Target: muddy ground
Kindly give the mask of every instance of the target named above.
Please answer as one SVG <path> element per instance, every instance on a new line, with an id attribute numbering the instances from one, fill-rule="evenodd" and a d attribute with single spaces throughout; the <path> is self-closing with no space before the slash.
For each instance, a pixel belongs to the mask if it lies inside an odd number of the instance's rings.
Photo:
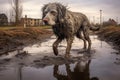
<path id="1" fill-rule="evenodd" d="M 17 50 L 12 52 L 9 52 L 8 55 L 2 55 L 0 58 L 0 80 L 81 80 L 79 79 L 86 80 L 119 80 L 120 78 L 119 73 L 120 75 L 120 55 L 117 54 L 120 52 L 112 48 L 114 47 L 110 45 L 104 41 L 99 40 L 97 36 L 96 35 L 92 35 L 91 37 L 92 43 L 92 47 L 91 54 L 86 53 L 88 52 L 80 53 L 79 52 L 83 46 L 83 41 L 76 38 L 75 39 L 72 45 L 71 54 L 71 58 L 68 59 L 64 58 L 65 51 L 66 45 L 66 41 L 63 41 L 59 46 L 59 55 L 57 56 L 54 55 L 52 49 L 52 45 L 56 38 L 55 36 L 52 36 L 48 39 L 41 43 L 37 43 L 32 45 L 27 46 L 22 49 Z"/>
<path id="2" fill-rule="evenodd" d="M 106 27 L 102 29 L 97 33 L 100 39 L 108 42 L 112 42 L 113 46 L 114 44 L 116 49 L 117 47 L 119 51 L 120 47 L 120 27 L 111 26 L 107 26 L 109 27 Z"/>
<path id="3" fill-rule="evenodd" d="M 66 47 L 66 41 L 62 41 L 59 46 L 59 54 L 60 55 L 56 56 L 53 54 L 52 45 L 56 38 L 54 35 L 50 36 L 49 34 L 48 38 L 45 39 L 41 42 L 34 43 L 30 45 L 27 45 L 23 47 L 17 49 L 13 51 L 7 53 L 7 55 L 1 55 L 0 58 L 0 80 L 120 80 L 120 75 L 119 77 L 120 71 L 120 53 L 118 50 L 114 49 L 114 45 L 111 45 L 111 43 L 107 43 L 106 41 L 100 40 L 99 39 L 97 35 L 91 35 L 90 37 L 92 41 L 92 47 L 91 54 L 86 53 L 88 52 L 80 53 L 79 54 L 79 50 L 80 52 L 83 46 L 83 41 L 76 38 L 75 39 L 72 45 L 71 54 L 71 58 L 68 59 L 64 58 L 65 51 Z"/>
<path id="4" fill-rule="evenodd" d="M 0 55 L 5 54 L 7 54 L 7 52 L 13 51 L 23 46 L 23 47 L 29 45 L 35 44 L 36 43 L 41 42 L 47 38 L 49 38 L 52 34 L 52 32 L 50 30 L 37 28 L 22 28 L 18 27 L 18 28 L 9 29 L 5 30 L 1 29 L 0 32 Z"/>

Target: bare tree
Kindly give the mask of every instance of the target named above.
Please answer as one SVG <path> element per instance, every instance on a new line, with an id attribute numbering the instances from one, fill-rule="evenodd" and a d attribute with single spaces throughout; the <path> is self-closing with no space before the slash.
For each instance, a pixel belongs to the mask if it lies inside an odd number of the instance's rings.
<path id="1" fill-rule="evenodd" d="M 21 0 L 12 0 L 11 4 L 13 12 L 13 14 L 15 21 L 15 25 L 19 25 L 20 20 L 22 16 L 22 13 L 23 9 Z"/>

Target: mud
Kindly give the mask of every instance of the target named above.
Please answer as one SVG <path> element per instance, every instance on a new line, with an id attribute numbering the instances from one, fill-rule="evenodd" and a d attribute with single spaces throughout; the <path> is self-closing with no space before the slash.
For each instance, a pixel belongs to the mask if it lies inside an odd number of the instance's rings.
<path id="1" fill-rule="evenodd" d="M 52 34 L 52 31 L 51 31 L 47 29 L 36 28 L 38 27 L 34 28 L 31 28 L 33 27 L 25 28 L 19 27 L 17 28 L 9 29 L 5 30 L 1 30 L 0 28 L 0 55 L 7 54 L 9 53 L 7 52 L 13 51 L 17 49 L 20 49 L 26 46 L 31 45 L 32 45 L 39 42 L 39 43 L 43 41 L 45 38 L 49 38 Z"/>
<path id="2" fill-rule="evenodd" d="M 120 50 L 120 27 L 112 26 L 107 26 L 109 27 L 105 27 L 99 31 L 98 31 L 97 35 L 98 34 L 100 39 L 103 40 L 107 41 L 108 43 L 108 41 L 111 42 L 112 42 L 112 43 L 115 47 L 116 49 Z"/>
<path id="3" fill-rule="evenodd" d="M 25 49 L 21 49 L 11 52 L 10 52 L 6 55 L 2 55 L 0 58 L 0 80 L 120 80 L 120 75 L 119 77 L 120 71 L 120 58 L 119 51 L 118 51 L 112 48 L 114 47 L 112 46 L 107 43 L 103 41 L 98 40 L 97 36 L 93 35 L 95 36 L 91 36 L 92 43 L 92 47 L 91 54 L 86 53 L 88 52 L 80 53 L 79 52 L 83 46 L 83 41 L 81 40 L 75 39 L 73 45 L 72 43 L 71 58 L 68 59 L 64 58 L 64 56 L 66 45 L 66 41 L 63 41 L 59 46 L 59 54 L 58 56 L 54 56 L 52 49 L 52 44 L 55 40 L 55 36 L 53 36 L 49 39 L 48 39 L 44 42 L 37 44 L 39 43 L 29 46 L 23 48 Z"/>

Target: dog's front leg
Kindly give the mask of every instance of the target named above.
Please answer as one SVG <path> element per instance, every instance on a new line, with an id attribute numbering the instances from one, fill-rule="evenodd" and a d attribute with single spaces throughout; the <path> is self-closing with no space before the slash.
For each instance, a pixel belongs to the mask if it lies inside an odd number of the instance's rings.
<path id="1" fill-rule="evenodd" d="M 58 44 L 63 40 L 58 38 L 53 44 L 53 51 L 56 56 L 58 55 L 58 48 L 57 50 Z"/>
<path id="2" fill-rule="evenodd" d="M 65 57 L 68 58 L 70 57 L 70 52 L 73 41 L 74 37 L 70 37 L 72 38 L 68 38 L 67 41 L 67 45 Z"/>

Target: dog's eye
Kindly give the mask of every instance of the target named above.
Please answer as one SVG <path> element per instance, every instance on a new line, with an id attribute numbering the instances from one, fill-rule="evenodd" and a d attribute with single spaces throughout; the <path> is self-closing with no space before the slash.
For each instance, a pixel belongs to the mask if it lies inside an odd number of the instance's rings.
<path id="1" fill-rule="evenodd" d="M 49 12 L 54 15 L 58 14 L 54 11 Z"/>
<path id="2" fill-rule="evenodd" d="M 47 11 L 45 11 L 44 14 L 47 14 Z"/>

